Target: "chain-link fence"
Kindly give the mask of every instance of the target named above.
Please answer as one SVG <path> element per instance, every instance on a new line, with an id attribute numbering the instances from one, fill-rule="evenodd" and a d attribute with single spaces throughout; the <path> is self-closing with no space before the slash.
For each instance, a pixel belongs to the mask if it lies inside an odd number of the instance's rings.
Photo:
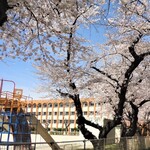
<path id="1" fill-rule="evenodd" d="M 115 138 L 111 139 L 107 138 L 108 139 L 95 140 L 91 140 L 75 141 L 71 141 L 56 143 L 61 146 L 62 149 L 67 150 L 94 150 L 93 145 L 92 146 L 91 142 L 96 143 L 96 150 L 150 150 L 150 137 L 145 137 L 140 136 L 136 137 L 120 138 Z"/>
<path id="2" fill-rule="evenodd" d="M 95 146 L 97 146 L 96 150 L 150 150 L 150 137 L 132 137 L 128 138 L 122 138 L 110 139 L 92 140 L 85 140 L 71 141 L 57 142 L 57 143 L 60 147 L 63 150 L 94 150 L 93 146 L 91 143 L 91 142 L 95 144 Z M 47 143 L 43 142 L 33 143 L 15 143 L 13 142 L 9 143 L 3 142 L 5 143 L 0 143 L 0 150 L 43 150 L 57 150 L 53 147 L 54 143 L 49 143 L 51 144 L 51 148 Z"/>

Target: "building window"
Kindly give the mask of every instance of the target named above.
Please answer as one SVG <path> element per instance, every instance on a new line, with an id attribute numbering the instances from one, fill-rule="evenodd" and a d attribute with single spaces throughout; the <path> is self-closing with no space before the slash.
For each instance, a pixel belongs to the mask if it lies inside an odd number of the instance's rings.
<path id="1" fill-rule="evenodd" d="M 63 115 L 63 112 L 60 112 L 60 115 Z"/>
<path id="2" fill-rule="evenodd" d="M 31 108 L 31 104 L 28 104 L 28 107 Z"/>
<path id="3" fill-rule="evenodd" d="M 71 132 L 74 132 L 76 130 L 73 128 L 71 128 Z"/>
<path id="4" fill-rule="evenodd" d="M 98 106 L 102 105 L 100 104 L 102 103 L 97 103 Z"/>
<path id="5" fill-rule="evenodd" d="M 76 112 L 71 112 L 71 115 L 74 115 L 75 113 Z"/>
<path id="6" fill-rule="evenodd" d="M 52 107 L 52 104 L 49 104 L 49 107 Z"/>
<path id="7" fill-rule="evenodd" d="M 67 103 L 66 102 L 65 107 L 69 107 L 69 104 Z"/>
<path id="8" fill-rule="evenodd" d="M 87 107 L 87 102 L 84 102 L 82 103 L 83 107 Z"/>
<path id="9" fill-rule="evenodd" d="M 90 102 L 90 106 L 94 106 L 94 103 L 92 102 Z"/>
<path id="10" fill-rule="evenodd" d="M 51 123 L 51 120 L 48 120 L 48 123 Z"/>
<path id="11" fill-rule="evenodd" d="M 70 120 L 70 123 L 74 123 L 74 120 Z"/>
<path id="12" fill-rule="evenodd" d="M 59 120 L 59 123 L 62 123 L 62 120 Z"/>
<path id="13" fill-rule="evenodd" d="M 49 112 L 49 115 L 52 115 L 52 112 Z"/>
<path id="14" fill-rule="evenodd" d="M 64 123 L 67 124 L 69 123 L 69 120 L 64 120 Z"/>
<path id="15" fill-rule="evenodd" d="M 65 115 L 68 115 L 69 113 L 70 112 L 65 112 Z"/>
<path id="16" fill-rule="evenodd" d="M 58 107 L 58 104 L 56 103 L 55 102 L 54 107 Z"/>
<path id="17" fill-rule="evenodd" d="M 38 104 L 38 108 L 41 108 L 41 104 Z"/>
<path id="18" fill-rule="evenodd" d="M 43 112 L 43 115 L 46 115 L 46 112 Z"/>
<path id="19" fill-rule="evenodd" d="M 95 113 L 92 111 L 90 111 L 90 115 L 93 115 Z"/>
<path id="20" fill-rule="evenodd" d="M 46 120 L 43 120 L 43 123 L 46 123 Z"/>
<path id="21" fill-rule="evenodd" d="M 54 112 L 54 115 L 57 115 L 57 112 Z"/>
<path id="22" fill-rule="evenodd" d="M 33 104 L 33 107 L 36 108 L 36 104 Z"/>
<path id="23" fill-rule="evenodd" d="M 87 111 L 86 112 L 85 110 L 84 115 L 87 115 Z"/>
<path id="24" fill-rule="evenodd" d="M 41 115 L 41 112 L 38 112 L 38 115 Z"/>
<path id="25" fill-rule="evenodd" d="M 43 104 L 43 107 L 46 108 L 47 106 L 47 104 Z"/>
<path id="26" fill-rule="evenodd" d="M 58 121 L 54 120 L 54 124 L 55 123 Z"/>
<path id="27" fill-rule="evenodd" d="M 58 104 L 61 106 L 59 107 L 63 107 L 63 103 Z"/>

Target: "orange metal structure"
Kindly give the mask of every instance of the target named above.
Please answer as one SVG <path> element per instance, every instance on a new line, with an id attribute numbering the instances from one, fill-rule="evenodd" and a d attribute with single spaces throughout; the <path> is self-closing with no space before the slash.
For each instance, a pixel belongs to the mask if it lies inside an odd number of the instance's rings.
<path id="1" fill-rule="evenodd" d="M 21 108 L 26 112 L 27 102 L 28 97 L 27 96 L 23 96 L 23 90 L 21 89 L 16 89 L 15 82 L 14 82 L 10 80 L 5 80 L 1 79 L 0 82 L 1 80 L 0 93 L 0 110 L 4 110 L 5 111 L 7 109 L 9 109 L 11 113 L 14 109 L 17 109 L 17 113 L 18 111 L 19 113 Z M 13 84 L 13 91 L 11 92 L 7 91 L 3 91 L 3 86 L 4 82 L 9 82 Z"/>
<path id="2" fill-rule="evenodd" d="M 26 103 L 27 97 L 25 96 L 23 96 L 23 90 L 21 89 L 16 89 L 15 82 L 14 82 L 10 80 L 5 80 L 1 79 L 0 82 L 1 82 L 0 85 L 0 126 L 1 130 L 0 135 L 0 141 L 3 142 L 3 138 L 4 134 L 7 134 L 7 139 L 5 142 L 9 143 L 10 139 L 10 136 L 13 135 L 14 142 L 27 142 L 31 143 L 31 134 L 29 126 L 27 119 L 26 108 L 27 104 Z M 12 92 L 7 91 L 3 91 L 3 86 L 5 82 L 7 83 L 9 82 L 13 84 L 13 87 Z M 29 149 L 31 149 L 31 145 L 27 145 L 28 150 Z M 7 149 L 9 149 L 9 146 L 7 146 Z"/>
<path id="3" fill-rule="evenodd" d="M 59 150 L 60 148 L 55 142 L 53 138 L 47 133 L 47 131 L 40 123 L 34 115 L 28 113 L 27 110 L 27 100 L 32 100 L 31 97 L 23 96 L 23 90 L 21 89 L 17 89 L 15 85 L 15 82 L 10 80 L 5 80 L 1 79 L 0 82 L 0 129 L 1 127 L 0 134 L 0 142 L 3 142 L 2 138 L 4 134 L 7 134 L 7 141 L 5 141 L 7 144 L 7 150 L 9 149 L 9 145 L 8 144 L 10 140 L 10 135 L 13 135 L 13 141 L 19 143 L 19 142 L 22 143 L 26 142 L 29 144 L 25 145 L 26 149 L 30 150 L 32 149 L 31 144 L 31 133 L 30 126 L 33 126 L 35 129 L 37 134 L 37 131 L 43 138 L 50 147 L 54 147 L 55 149 Z M 13 84 L 13 87 L 12 92 L 4 91 L 3 90 L 3 86 L 4 82 L 9 82 Z M 20 147 L 17 146 L 17 150 L 23 148 L 21 143 L 22 146 Z M 54 143 L 53 145 L 50 143 Z"/>

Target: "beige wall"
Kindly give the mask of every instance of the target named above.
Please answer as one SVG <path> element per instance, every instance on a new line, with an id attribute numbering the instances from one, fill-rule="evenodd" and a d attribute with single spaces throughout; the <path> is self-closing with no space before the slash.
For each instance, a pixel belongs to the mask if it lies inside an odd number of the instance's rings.
<path id="1" fill-rule="evenodd" d="M 73 101 L 68 99 L 66 100 L 38 100 L 28 101 L 27 104 L 27 112 L 29 112 L 34 113 L 43 125 L 45 128 L 47 123 L 49 129 L 52 130 L 54 129 L 52 128 L 66 128 L 67 125 L 69 125 L 68 128 L 68 134 L 70 134 L 71 129 L 76 128 L 77 128 L 76 119 L 76 113 Z M 95 118 L 96 116 L 96 109 L 97 105 L 94 103 L 94 99 L 83 99 L 81 100 L 83 112 L 85 118 L 90 118 L 88 117 Z M 99 107 L 101 107 L 100 105 Z"/>

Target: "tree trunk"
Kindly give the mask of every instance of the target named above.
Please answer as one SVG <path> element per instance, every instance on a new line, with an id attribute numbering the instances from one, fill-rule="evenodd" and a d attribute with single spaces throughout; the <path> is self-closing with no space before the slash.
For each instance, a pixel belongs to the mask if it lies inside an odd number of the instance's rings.
<path id="1" fill-rule="evenodd" d="M 0 26 L 2 26 L 7 20 L 7 16 L 6 11 L 11 8 L 8 6 L 7 0 L 0 0 Z"/>
<path id="2" fill-rule="evenodd" d="M 72 98 L 74 101 L 75 106 L 77 114 L 77 121 L 78 127 L 82 134 L 83 134 L 84 138 L 90 140 L 94 148 L 94 150 L 100 150 L 100 145 L 98 141 L 97 142 L 98 138 L 97 140 L 96 136 L 93 135 L 92 132 L 89 131 L 85 126 L 85 117 L 84 119 L 82 110 L 81 103 L 78 93 L 76 96 L 75 94 L 73 98 Z"/>

